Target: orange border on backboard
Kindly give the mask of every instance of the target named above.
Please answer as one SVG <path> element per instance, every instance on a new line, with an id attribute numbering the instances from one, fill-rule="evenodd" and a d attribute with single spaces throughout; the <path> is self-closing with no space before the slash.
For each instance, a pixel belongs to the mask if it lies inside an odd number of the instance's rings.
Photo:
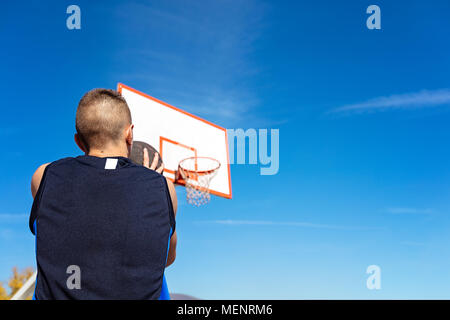
<path id="1" fill-rule="evenodd" d="M 194 152 L 194 156 L 197 157 L 197 151 L 195 148 L 187 146 L 183 144 L 173 140 L 160 136 L 160 147 L 159 151 L 162 159 L 163 157 L 163 142 L 168 142 L 186 149 L 188 149 Z M 166 169 L 165 167 L 164 171 L 172 174 L 176 174 L 174 170 Z"/>
<path id="2" fill-rule="evenodd" d="M 227 164 L 229 187 L 229 193 L 227 194 L 212 190 L 211 189 L 209 193 L 229 199 L 232 199 L 232 194 L 231 177 L 229 155 L 228 138 L 226 129 L 206 120 L 171 105 L 151 96 L 130 87 L 119 82 L 117 86 L 117 91 L 122 94 L 122 89 L 124 88 L 130 91 L 143 97 L 154 101 L 158 103 L 174 110 L 182 113 L 193 118 L 203 122 L 216 128 L 224 131 L 225 135 L 225 144 L 227 148 Z"/>

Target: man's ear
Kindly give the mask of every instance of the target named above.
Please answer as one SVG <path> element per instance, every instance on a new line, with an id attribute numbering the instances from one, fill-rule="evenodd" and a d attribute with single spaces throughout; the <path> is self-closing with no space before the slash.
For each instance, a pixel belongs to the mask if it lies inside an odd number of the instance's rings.
<path id="1" fill-rule="evenodd" d="M 133 133 L 134 125 L 132 124 L 127 128 L 126 133 L 126 141 L 129 146 L 131 146 L 133 142 Z"/>
<path id="2" fill-rule="evenodd" d="M 82 140 L 78 134 L 77 133 L 74 135 L 74 139 L 78 147 L 85 153 L 87 153 L 87 148 L 85 147 L 83 142 L 82 141 Z"/>

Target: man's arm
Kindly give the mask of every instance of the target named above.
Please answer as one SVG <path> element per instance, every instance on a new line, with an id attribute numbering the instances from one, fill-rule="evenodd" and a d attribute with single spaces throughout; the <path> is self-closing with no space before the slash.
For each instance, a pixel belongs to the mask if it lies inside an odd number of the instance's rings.
<path id="1" fill-rule="evenodd" d="M 164 163 L 158 169 L 157 166 L 159 158 L 159 154 L 155 153 L 152 163 L 150 165 L 150 161 L 148 151 L 145 147 L 143 153 L 143 166 L 162 174 L 164 169 Z M 169 250 L 167 260 L 166 267 L 170 266 L 175 260 L 176 256 L 177 235 L 175 230 L 170 240 Z M 171 199 L 174 212 L 174 216 L 176 217 L 177 209 L 177 197 L 174 184 L 170 180 L 166 178 L 167 183 Z"/>
<path id="2" fill-rule="evenodd" d="M 166 267 L 170 265 L 175 261 L 176 255 L 177 235 L 175 230 L 171 238 L 170 243 L 169 250 Z M 174 215 L 176 218 L 177 208 L 177 197 L 174 184 L 170 180 L 166 178 L 169 191 L 172 202 L 173 209 L 174 211 Z"/>
<path id="3" fill-rule="evenodd" d="M 35 172 L 32 177 L 31 184 L 31 189 L 32 197 L 35 198 L 35 197 L 40 185 L 45 169 L 50 163 L 46 163 L 46 164 L 41 165 Z"/>

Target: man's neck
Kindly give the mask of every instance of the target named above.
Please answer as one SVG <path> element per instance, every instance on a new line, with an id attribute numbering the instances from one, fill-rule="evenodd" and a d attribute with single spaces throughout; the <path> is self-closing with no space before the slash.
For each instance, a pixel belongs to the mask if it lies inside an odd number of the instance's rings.
<path id="1" fill-rule="evenodd" d="M 128 157 L 128 150 L 124 150 L 121 148 L 112 148 L 110 149 L 91 149 L 87 154 L 87 155 L 92 156 L 103 158 L 112 157 Z"/>

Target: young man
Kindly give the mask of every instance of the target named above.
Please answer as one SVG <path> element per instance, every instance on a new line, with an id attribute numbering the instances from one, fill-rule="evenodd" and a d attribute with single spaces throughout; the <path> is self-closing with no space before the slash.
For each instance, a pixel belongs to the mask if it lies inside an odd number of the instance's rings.
<path id="1" fill-rule="evenodd" d="M 157 168 L 158 154 L 151 163 L 145 149 L 143 166 L 134 164 L 128 159 L 133 141 L 133 127 L 130 111 L 124 98 L 114 90 L 96 89 L 87 93 L 81 100 L 77 108 L 75 142 L 86 155 L 73 158 L 65 158 L 39 167 L 32 177 L 31 189 L 34 200 L 30 218 L 30 228 L 36 236 L 37 276 L 35 294 L 35 299 L 161 299 L 164 277 L 164 269 L 175 261 L 177 237 L 175 230 L 175 218 L 177 207 L 177 200 L 174 185 L 161 175 L 164 166 Z"/>

